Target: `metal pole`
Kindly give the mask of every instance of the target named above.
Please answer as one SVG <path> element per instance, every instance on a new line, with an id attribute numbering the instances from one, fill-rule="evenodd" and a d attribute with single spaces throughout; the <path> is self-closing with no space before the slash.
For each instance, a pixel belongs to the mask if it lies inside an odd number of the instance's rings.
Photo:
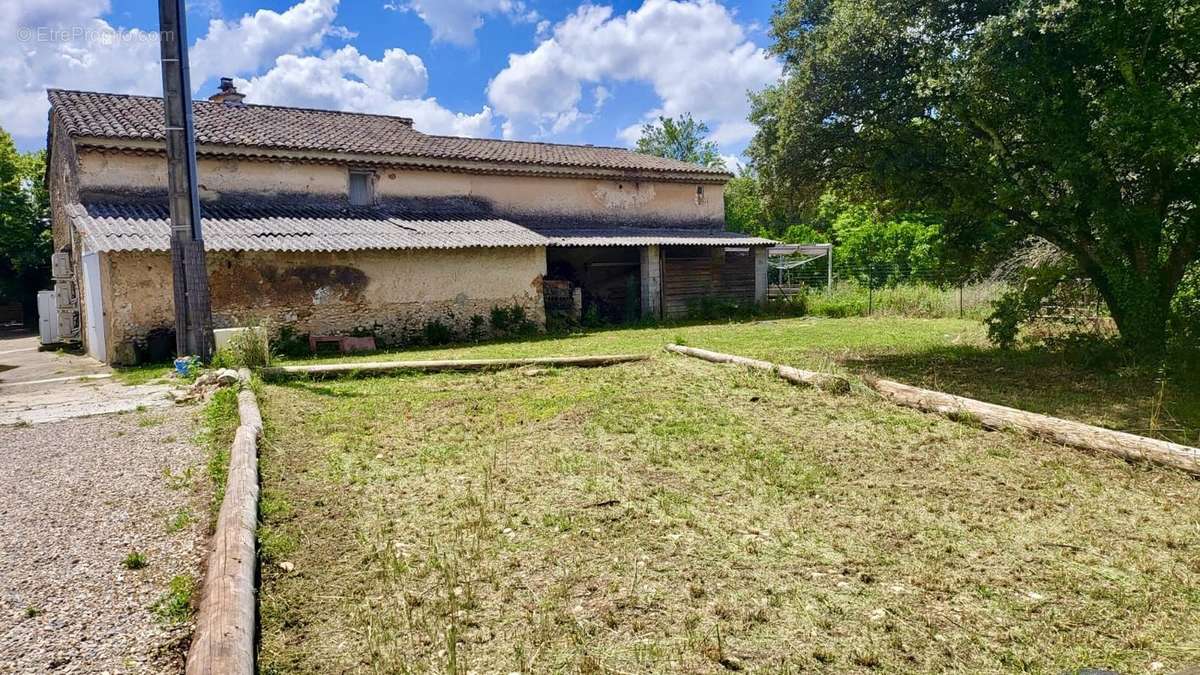
<path id="1" fill-rule="evenodd" d="M 826 256 L 827 258 L 827 292 L 832 292 L 833 272 L 833 245 L 828 243 Z"/>
<path id="2" fill-rule="evenodd" d="M 168 198 L 171 222 L 171 243 L 177 356 L 195 355 L 206 361 L 211 359 L 213 348 L 212 324 L 205 251 L 203 241 L 197 185 L 197 177 L 184 0 L 159 0 L 161 62 L 165 124 L 165 144 L 168 167 Z"/>
<path id="3" fill-rule="evenodd" d="M 873 267 L 868 267 L 868 274 L 869 299 L 868 308 L 868 316 L 873 315 L 873 290 L 874 280 Z"/>

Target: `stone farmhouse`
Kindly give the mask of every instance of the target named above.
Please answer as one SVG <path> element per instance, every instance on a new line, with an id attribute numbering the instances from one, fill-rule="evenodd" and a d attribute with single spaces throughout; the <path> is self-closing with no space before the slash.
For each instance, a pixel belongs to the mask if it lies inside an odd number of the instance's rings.
<path id="1" fill-rule="evenodd" d="M 227 80 L 218 95 L 194 103 L 199 188 L 214 324 L 218 328 L 262 323 L 299 334 L 343 335 L 364 331 L 386 345 L 411 341 L 433 320 L 464 336 L 485 328 L 493 308 L 519 306 L 532 322 L 544 324 L 548 309 L 619 320 L 640 317 L 678 318 L 708 298 L 742 305 L 765 302 L 768 241 L 725 231 L 723 193 L 727 172 L 614 148 L 437 136 L 414 131 L 410 118 L 247 104 Z M 77 317 L 75 334 L 90 354 L 104 362 L 136 363 L 152 336 L 171 330 L 173 317 L 163 111 L 160 98 L 50 89 L 48 180 L 55 250 L 70 261 L 69 298 Z"/>

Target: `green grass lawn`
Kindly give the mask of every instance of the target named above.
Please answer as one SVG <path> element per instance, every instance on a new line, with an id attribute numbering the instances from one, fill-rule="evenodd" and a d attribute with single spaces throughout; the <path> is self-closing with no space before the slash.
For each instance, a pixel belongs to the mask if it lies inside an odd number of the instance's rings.
<path id="1" fill-rule="evenodd" d="M 670 340 L 829 370 L 870 369 L 995 400 L 1119 422 L 1138 418 L 1106 384 L 1124 375 L 1088 371 L 1069 359 L 1020 353 L 1006 359 L 985 349 L 979 325 L 965 321 L 811 320 L 601 332 L 568 338 L 405 353 L 410 357 L 534 355 L 653 351 L 652 361 L 600 369 L 388 377 L 267 385 L 262 396 L 268 431 L 262 452 L 262 633 L 261 672 L 794 672 L 1061 672 L 1087 666 L 1142 673 L 1157 661 L 1167 672 L 1200 660 L 1200 488 L 1181 473 L 1060 448 L 1008 432 L 991 432 L 893 406 L 862 390 L 840 398 L 792 386 L 767 375 L 660 352 Z"/>
<path id="2" fill-rule="evenodd" d="M 1068 348 L 1053 350 L 1035 347 L 999 351 L 987 342 L 985 327 L 977 321 L 948 319 L 890 318 L 810 318 L 656 328 L 612 329 L 518 341 L 512 341 L 326 359 L 320 361 L 570 355 L 625 352 L 659 353 L 672 340 L 693 346 L 755 357 L 810 369 L 851 374 L 870 372 L 908 383 L 1006 405 L 1194 445 L 1200 444 L 1200 381 L 1159 380 L 1154 373 L 1132 367 L 1107 353 Z"/>

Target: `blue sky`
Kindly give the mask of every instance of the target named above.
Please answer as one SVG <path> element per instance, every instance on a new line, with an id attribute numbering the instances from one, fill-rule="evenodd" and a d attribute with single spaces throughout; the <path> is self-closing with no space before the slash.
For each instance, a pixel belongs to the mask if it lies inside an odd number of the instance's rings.
<path id="1" fill-rule="evenodd" d="M 736 158 L 754 130 L 745 122 L 745 91 L 767 85 L 779 76 L 779 63 L 765 51 L 772 1 L 722 2 L 715 0 L 635 0 L 588 3 L 540 0 L 195 0 L 188 4 L 195 94 L 208 95 L 221 75 L 234 76 L 250 102 L 335 108 L 412 116 L 418 129 L 436 133 L 617 145 L 631 144 L 640 125 L 658 114 L 691 112 L 708 123 L 723 153 Z M 0 125 L 12 132 L 23 150 L 44 145 L 46 86 L 148 94 L 160 94 L 156 45 L 146 33 L 157 29 L 157 4 L 149 0 L 5 0 L 16 3 L 16 11 L 0 19 L 0 29 L 15 32 L 19 39 L 0 42 L 0 69 Z"/>

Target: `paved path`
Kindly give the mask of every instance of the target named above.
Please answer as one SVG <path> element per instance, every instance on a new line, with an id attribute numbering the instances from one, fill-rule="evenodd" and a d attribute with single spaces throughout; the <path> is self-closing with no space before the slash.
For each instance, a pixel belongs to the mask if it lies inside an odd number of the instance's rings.
<path id="1" fill-rule="evenodd" d="M 125 386 L 113 379 L 111 369 L 90 357 L 38 351 L 38 338 L 30 336 L 0 338 L 0 425 L 47 423 L 85 416 L 173 405 L 166 385 Z"/>
<path id="2" fill-rule="evenodd" d="M 208 519 L 206 474 L 203 469 L 203 451 L 193 443 L 196 406 L 182 406 L 134 413 L 84 417 L 50 424 L 0 428 L 0 524 L 0 673 L 180 673 L 190 626 L 165 623 L 153 609 L 176 575 L 198 578 Z M 130 571 L 122 562 L 134 550 L 146 556 L 146 568 Z"/>

